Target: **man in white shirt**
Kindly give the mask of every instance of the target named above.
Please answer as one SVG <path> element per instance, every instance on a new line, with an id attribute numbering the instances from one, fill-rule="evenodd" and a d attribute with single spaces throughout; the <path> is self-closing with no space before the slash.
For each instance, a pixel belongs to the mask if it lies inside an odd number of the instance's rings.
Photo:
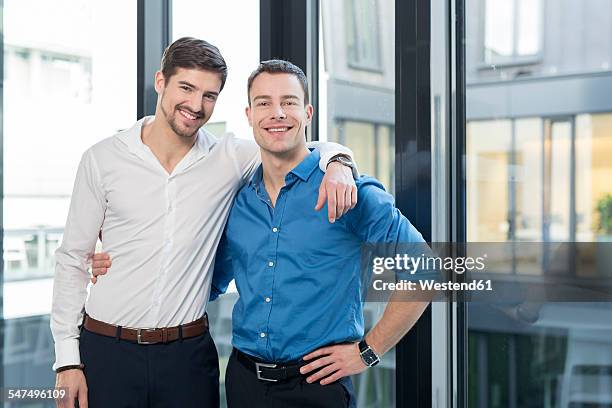
<path id="1" fill-rule="evenodd" d="M 248 180 L 259 163 L 259 150 L 256 143 L 228 136 L 219 141 L 200 127 L 210 118 L 227 74 L 226 65 L 217 48 L 201 40 L 183 37 L 168 47 L 163 56 L 161 70 L 156 73 L 155 86 L 158 96 L 155 116 L 141 119 L 131 128 L 96 144 L 84 153 L 78 170 L 62 244 L 57 252 L 51 323 L 56 352 L 57 386 L 68 388 L 69 398 L 57 402 L 59 407 L 72 407 L 76 398 L 81 407 L 213 407 L 219 405 L 217 352 L 209 334 L 205 310 L 209 295 L 214 255 L 236 191 Z M 317 209 L 321 209 L 327 197 L 330 222 L 356 204 L 356 189 L 349 168 L 333 162 L 321 186 Z M 92 288 L 87 299 L 87 287 L 90 277 L 87 266 L 100 231 L 105 249 L 113 259 L 113 273 Z M 334 156 L 351 152 L 337 145 L 318 144 L 323 171 Z"/>

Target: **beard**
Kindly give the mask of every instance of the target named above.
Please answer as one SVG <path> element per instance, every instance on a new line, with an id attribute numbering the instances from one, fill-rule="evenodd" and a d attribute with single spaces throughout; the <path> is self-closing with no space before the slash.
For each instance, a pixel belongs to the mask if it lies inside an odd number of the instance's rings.
<path id="1" fill-rule="evenodd" d="M 191 138 L 195 135 L 204 123 L 203 122 L 198 126 L 194 129 L 185 127 L 180 125 L 177 116 L 181 114 L 177 112 L 179 111 L 180 105 L 176 105 L 171 116 L 164 107 L 163 102 L 163 96 L 160 104 L 161 110 L 165 117 L 168 124 L 174 133 L 180 137 Z M 202 111 L 198 113 L 193 112 L 189 109 L 183 107 L 183 109 L 187 111 L 201 120 L 201 119 L 206 117 L 205 112 Z"/>

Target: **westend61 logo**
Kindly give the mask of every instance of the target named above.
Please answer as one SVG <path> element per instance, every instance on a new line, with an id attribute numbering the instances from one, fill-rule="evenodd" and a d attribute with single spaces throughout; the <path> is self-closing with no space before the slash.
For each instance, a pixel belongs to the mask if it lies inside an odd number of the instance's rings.
<path id="1" fill-rule="evenodd" d="M 483 271 L 485 267 L 484 261 L 487 255 L 479 257 L 439 257 L 425 256 L 425 254 L 415 257 L 405 254 L 397 254 L 393 257 L 373 257 L 372 268 L 373 273 L 379 275 L 387 271 L 404 271 L 413 275 L 417 272 L 453 271 L 458 274 L 473 271 Z"/>

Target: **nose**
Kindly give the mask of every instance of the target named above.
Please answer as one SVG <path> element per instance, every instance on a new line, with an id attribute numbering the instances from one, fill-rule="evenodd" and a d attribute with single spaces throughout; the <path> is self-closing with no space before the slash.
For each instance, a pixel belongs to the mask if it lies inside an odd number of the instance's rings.
<path id="1" fill-rule="evenodd" d="M 273 111 L 273 118 L 278 120 L 281 119 L 285 119 L 286 117 L 286 115 L 281 105 L 280 104 L 276 106 L 275 107 Z"/>
<path id="2" fill-rule="evenodd" d="M 197 92 L 193 92 L 194 96 L 193 94 L 188 100 L 187 107 L 194 113 L 198 113 L 202 112 L 203 108 L 203 100 L 202 96 L 197 95 Z"/>

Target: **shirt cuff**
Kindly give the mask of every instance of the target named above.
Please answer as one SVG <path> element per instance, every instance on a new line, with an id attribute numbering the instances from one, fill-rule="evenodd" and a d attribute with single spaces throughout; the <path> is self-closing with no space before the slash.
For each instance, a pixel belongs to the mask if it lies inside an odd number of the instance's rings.
<path id="1" fill-rule="evenodd" d="M 352 150 L 338 144 L 338 148 L 331 151 L 323 151 L 319 150 L 320 154 L 320 158 L 319 165 L 320 169 L 324 172 L 326 172 L 328 161 L 333 157 L 339 154 L 344 154 L 350 157 L 354 161 L 353 153 Z"/>
<path id="2" fill-rule="evenodd" d="M 81 363 L 79 348 L 79 339 L 68 339 L 55 343 L 55 350 L 56 360 L 51 369 L 56 370 L 57 368 L 69 365 L 80 365 Z"/>

